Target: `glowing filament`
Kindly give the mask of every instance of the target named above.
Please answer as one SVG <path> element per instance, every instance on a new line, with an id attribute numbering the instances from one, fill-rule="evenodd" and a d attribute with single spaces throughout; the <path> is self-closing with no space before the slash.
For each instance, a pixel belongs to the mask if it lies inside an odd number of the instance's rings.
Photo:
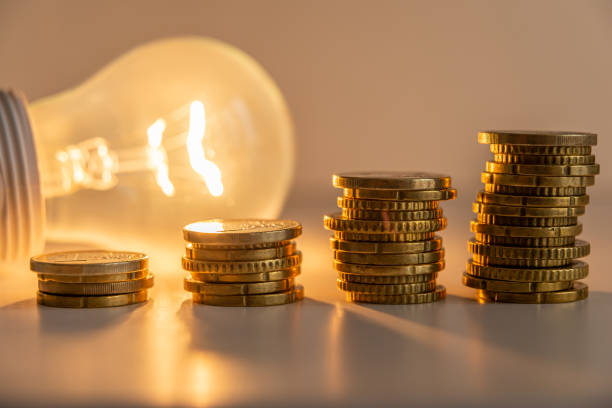
<path id="1" fill-rule="evenodd" d="M 166 196 L 173 196 L 175 191 L 172 183 L 169 178 L 168 171 L 168 163 L 166 151 L 161 145 L 164 131 L 166 127 L 165 121 L 162 119 L 157 119 L 147 130 L 149 146 L 149 155 L 150 165 L 156 172 L 156 182 Z"/>

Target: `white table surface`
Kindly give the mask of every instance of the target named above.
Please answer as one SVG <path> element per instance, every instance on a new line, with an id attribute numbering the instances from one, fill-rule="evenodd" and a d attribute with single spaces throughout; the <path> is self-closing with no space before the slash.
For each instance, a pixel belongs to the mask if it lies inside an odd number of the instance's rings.
<path id="1" fill-rule="evenodd" d="M 612 279 L 608 261 L 611 250 L 609 208 L 592 204 L 581 219 L 586 229 L 581 238 L 591 241 L 593 254 L 587 258 L 591 266 L 589 299 L 577 303 L 554 305 L 477 304 L 473 291 L 459 282 L 467 255 L 469 202 L 444 204 L 450 227 L 444 232 L 447 266 L 439 281 L 448 287 L 448 299 L 435 304 L 395 306 L 349 304 L 336 288 L 328 242 L 329 233 L 322 229 L 321 209 L 288 209 L 286 215 L 304 222 L 305 232 L 299 243 L 305 257 L 301 281 L 308 297 L 298 304 L 264 308 L 224 308 L 191 304 L 190 296 L 183 290 L 178 254 L 154 254 L 157 279 L 151 302 L 138 306 L 90 310 L 57 309 L 35 305 L 35 275 L 25 270 L 4 271 L 0 283 L 0 405 L 17 405 L 228 406 L 394 406 L 604 406 L 612 405 Z"/>

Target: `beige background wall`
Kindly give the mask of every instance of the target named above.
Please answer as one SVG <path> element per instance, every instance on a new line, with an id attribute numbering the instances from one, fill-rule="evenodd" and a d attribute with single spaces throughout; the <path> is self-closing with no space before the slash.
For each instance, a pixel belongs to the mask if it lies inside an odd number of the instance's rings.
<path id="1" fill-rule="evenodd" d="M 22 1 L 0 0 L 0 85 L 21 88 L 31 100 L 76 85 L 114 57 L 140 43 L 165 36 L 195 34 L 215 37 L 240 47 L 260 61 L 275 78 L 291 106 L 297 130 L 298 159 L 293 204 L 301 204 L 306 197 L 322 197 L 333 207 L 330 174 L 335 170 L 360 169 L 423 169 L 450 173 L 464 200 L 472 200 L 479 184 L 479 174 L 488 155 L 487 148 L 476 144 L 476 131 L 482 128 L 517 128 L 583 130 L 600 133 L 600 145 L 595 149 L 603 170 L 591 192 L 593 203 L 612 189 L 607 157 L 612 154 L 612 1 L 403 1 Z"/>

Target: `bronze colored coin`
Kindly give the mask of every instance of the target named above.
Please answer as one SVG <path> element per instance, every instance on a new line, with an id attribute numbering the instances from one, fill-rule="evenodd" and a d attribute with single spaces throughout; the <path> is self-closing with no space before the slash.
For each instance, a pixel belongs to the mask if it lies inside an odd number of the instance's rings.
<path id="1" fill-rule="evenodd" d="M 574 226 L 556 227 L 528 227 L 502 226 L 487 224 L 482 224 L 472 220 L 470 223 L 470 228 L 472 232 L 501 236 L 514 237 L 535 237 L 539 238 L 550 237 L 555 237 L 574 236 L 579 235 L 582 231 L 582 224 L 578 224 Z"/>
<path id="2" fill-rule="evenodd" d="M 551 247 L 530 248 L 493 245 L 484 243 L 477 242 L 473 239 L 468 240 L 468 250 L 473 254 L 490 257 L 499 258 L 532 259 L 530 260 L 549 260 L 556 259 L 569 260 L 586 256 L 590 253 L 590 245 L 587 241 L 577 240 L 573 246 Z"/>
<path id="3" fill-rule="evenodd" d="M 387 190 L 365 189 L 354 189 L 346 188 L 342 190 L 345 198 L 377 200 L 406 201 L 428 201 L 451 200 L 456 198 L 458 192 L 454 189 L 434 190 L 421 190 L 417 191 L 405 190 Z"/>
<path id="4" fill-rule="evenodd" d="M 354 292 L 347 292 L 347 300 L 351 302 L 373 303 L 380 304 L 408 304 L 429 303 L 446 298 L 446 290 L 444 286 L 438 285 L 434 291 L 416 294 L 396 295 L 384 295 L 368 293 Z"/>
<path id="5" fill-rule="evenodd" d="M 569 265 L 561 267 L 541 268 L 511 268 L 478 264 L 471 259 L 467 261 L 467 273 L 472 276 L 485 279 L 492 279 L 509 281 L 530 282 L 543 282 L 566 281 L 571 281 L 585 278 L 588 274 L 589 268 L 587 263 L 580 261 L 572 261 Z"/>
<path id="6" fill-rule="evenodd" d="M 355 241 L 346 241 L 330 238 L 330 245 L 332 249 L 342 251 L 354 252 L 372 254 L 400 254 L 425 252 L 438 250 L 442 248 L 442 241 L 441 237 L 437 236 L 435 238 L 427 241 L 403 242 L 377 242 Z"/>
<path id="7" fill-rule="evenodd" d="M 426 293 L 434 291 L 436 287 L 436 282 L 434 281 L 404 284 L 366 284 L 350 282 L 347 282 L 337 278 L 337 285 L 340 290 L 347 292 L 354 292 L 375 294 L 384 295 L 405 295 L 421 293 Z"/>
<path id="8" fill-rule="evenodd" d="M 346 232 L 334 231 L 334 239 L 349 241 L 362 241 L 383 243 L 390 242 L 409 242 L 429 240 L 433 239 L 436 236 L 434 232 L 412 233 L 398 233 L 376 234 L 362 233 Z"/>
<path id="9" fill-rule="evenodd" d="M 284 280 L 295 277 L 301 273 L 300 266 L 281 270 L 255 273 L 241 273 L 235 274 L 206 272 L 188 272 L 191 279 L 199 282 L 216 283 L 243 283 L 264 282 Z"/>
<path id="10" fill-rule="evenodd" d="M 37 303 L 45 306 L 69 308 L 93 308 L 112 307 L 123 306 L 132 304 L 145 302 L 148 298 L 148 290 L 144 290 L 137 292 L 105 296 L 71 296 L 51 294 L 41 292 L 37 292 Z"/>
<path id="11" fill-rule="evenodd" d="M 505 216 L 478 213 L 476 219 L 479 223 L 488 224 L 492 224 L 506 226 L 542 227 L 568 226 L 577 225 L 577 217 L 539 217 Z"/>
<path id="12" fill-rule="evenodd" d="M 485 192 L 490 193 L 515 195 L 520 196 L 558 197 L 582 196 L 586 195 L 586 187 L 527 187 L 511 185 L 497 184 L 485 184 Z"/>
<path id="13" fill-rule="evenodd" d="M 491 152 L 495 154 L 535 155 L 590 155 L 592 150 L 591 146 L 547 146 L 499 144 L 491 144 L 490 147 Z"/>
<path id="14" fill-rule="evenodd" d="M 397 284 L 403 284 L 424 282 L 435 281 L 438 276 L 437 272 L 433 273 L 413 275 L 398 275 L 394 276 L 382 275 L 375 275 L 355 274 L 342 272 L 338 272 L 338 278 L 346 282 L 350 282 L 374 285 Z"/>
<path id="15" fill-rule="evenodd" d="M 476 289 L 485 290 L 495 292 L 526 293 L 543 292 L 547 292 L 565 290 L 571 289 L 574 283 L 570 281 L 548 282 L 515 282 L 499 280 L 494 280 L 477 278 L 464 273 L 462 279 L 463 285 Z"/>
<path id="16" fill-rule="evenodd" d="M 487 234 L 475 233 L 475 239 L 479 242 L 497 245 L 505 245 L 523 247 L 554 247 L 572 245 L 575 243 L 575 236 L 546 238 L 528 237 L 515 237 L 499 236 Z"/>
<path id="17" fill-rule="evenodd" d="M 474 202 L 472 206 L 473 212 L 478 213 L 502 216 L 523 217 L 544 217 L 549 218 L 570 217 L 574 217 L 585 214 L 585 207 L 532 207 L 516 206 L 489 204 L 484 204 L 480 202 Z"/>
<path id="18" fill-rule="evenodd" d="M 201 282 L 188 279 L 184 279 L 184 289 L 189 292 L 195 293 L 215 295 L 247 295 L 273 293 L 291 290 L 294 286 L 294 280 L 292 279 L 265 282 L 249 283 L 215 283 Z"/>
<path id="19" fill-rule="evenodd" d="M 519 164 L 550 165 L 588 165 L 595 164 L 595 155 L 528 155 L 506 154 L 494 154 L 494 160 L 496 163 Z"/>
<path id="20" fill-rule="evenodd" d="M 375 189 L 400 190 L 434 190 L 450 188 L 451 180 L 450 176 L 432 173 L 416 172 L 397 172 L 389 171 L 387 172 L 365 172 L 343 173 L 333 175 L 333 185 L 338 188 Z"/>
<path id="21" fill-rule="evenodd" d="M 445 265 L 444 261 L 434 262 L 436 263 L 409 265 L 393 265 L 389 266 L 375 265 L 366 265 L 346 263 L 334 260 L 334 269 L 339 272 L 367 275 L 382 276 L 415 275 L 436 273 L 441 271 L 444 269 Z"/>
<path id="22" fill-rule="evenodd" d="M 292 220 L 239 219 L 223 220 L 225 219 L 211 219 L 206 221 L 196 222 L 188 225 L 183 228 L 183 234 L 185 241 L 193 243 L 217 245 L 250 245 L 273 242 L 284 241 L 293 239 L 301 235 L 302 227 L 300 223 Z"/>
<path id="23" fill-rule="evenodd" d="M 572 302 L 584 299 L 588 296 L 588 286 L 581 282 L 574 282 L 571 289 L 552 292 L 528 293 L 518 293 L 498 292 L 479 290 L 477 294 L 479 301 L 486 302 L 524 303 L 529 304 L 561 303 Z"/>
<path id="24" fill-rule="evenodd" d="M 517 196 L 504 194 L 488 193 L 480 190 L 477 195 L 477 201 L 487 206 L 491 205 L 529 207 L 553 207 L 557 208 L 566 207 L 578 207 L 576 213 L 570 212 L 562 216 L 575 216 L 584 214 L 584 208 L 589 202 L 589 195 L 562 197 L 549 197 L 527 196 Z M 539 216 L 530 209 L 525 209 L 525 216 Z M 542 214 L 547 214 L 541 216 L 552 216 L 548 210 L 544 209 Z M 499 215 L 522 215 L 514 213 L 499 213 Z M 487 211 L 479 211 L 482 212 L 489 212 Z M 514 210 L 506 210 L 509 211 L 516 211 Z"/>
<path id="25" fill-rule="evenodd" d="M 584 187 L 594 185 L 595 180 L 594 176 L 566 177 L 545 176 L 527 175 L 515 175 L 484 172 L 481 175 L 481 181 L 486 184 L 497 184 L 518 186 L 531 187 Z"/>
<path id="26" fill-rule="evenodd" d="M 302 256 L 300 250 L 294 255 L 286 257 L 255 261 L 218 262 L 206 261 L 198 261 L 182 257 L 182 268 L 190 272 L 210 272 L 236 274 L 246 274 L 273 271 L 284 269 L 292 268 L 300 265 L 302 261 Z"/>
<path id="27" fill-rule="evenodd" d="M 485 256 L 474 254 L 472 254 L 473 261 L 483 265 L 505 266 L 516 267 L 539 268 L 548 268 L 553 267 L 566 266 L 571 263 L 571 259 L 524 259 L 502 258 L 490 256 Z"/>
<path id="28" fill-rule="evenodd" d="M 437 219 L 442 217 L 443 213 L 442 209 L 415 211 L 379 211 L 357 210 L 343 208 L 341 213 L 342 217 L 348 219 L 365 220 L 388 221 L 409 221 L 424 220 Z"/>
<path id="29" fill-rule="evenodd" d="M 150 271 L 147 270 L 116 274 L 102 275 L 63 275 L 53 274 L 49 275 L 43 274 L 38 274 L 38 281 L 50 281 L 68 283 L 103 283 L 127 281 L 146 278 Z"/>
<path id="30" fill-rule="evenodd" d="M 447 224 L 446 218 L 440 218 L 428 220 L 412 221 L 378 221 L 360 220 L 344 219 L 340 214 L 324 215 L 324 224 L 326 229 L 334 231 L 373 234 L 402 233 L 412 233 L 433 232 L 443 230 Z"/>
<path id="31" fill-rule="evenodd" d="M 30 261 L 30 269 L 34 272 L 46 274 L 71 275 L 103 275 L 132 272 L 147 269 L 149 259 L 147 255 L 143 253 L 122 251 L 94 250 L 77 251 L 69 251 L 50 253 L 32 257 Z"/>
<path id="32" fill-rule="evenodd" d="M 145 278 L 125 281 L 97 283 L 69 283 L 46 280 L 38 280 L 38 288 L 40 292 L 50 294 L 76 296 L 91 296 L 112 295 L 129 293 L 141 291 L 153 287 L 154 281 L 153 275 L 150 275 Z"/>
<path id="33" fill-rule="evenodd" d="M 538 131 L 516 131 L 512 130 L 508 131 L 489 130 L 478 132 L 478 143 L 483 144 L 499 144 L 549 146 L 589 146 L 597 144 L 597 134 L 581 132 Z"/>
<path id="34" fill-rule="evenodd" d="M 304 299 L 304 289 L 302 285 L 298 285 L 287 291 L 268 294 L 244 295 L 216 295 L 197 293 L 192 293 L 193 302 L 202 304 L 220 306 L 235 306 L 249 307 L 270 306 L 288 304 Z"/>
<path id="35" fill-rule="evenodd" d="M 487 161 L 486 164 L 486 171 L 490 173 L 495 173 L 515 175 L 528 175 L 551 176 L 590 176 L 599 174 L 600 170 L 599 164 L 583 165 L 552 165 L 514 164 L 498 163 Z"/>
<path id="36" fill-rule="evenodd" d="M 290 241 L 287 245 L 278 247 L 255 249 L 215 249 L 193 248 L 193 244 L 187 243 L 186 248 L 186 257 L 193 260 L 210 261 L 250 261 L 263 260 L 275 258 L 279 258 L 293 255 L 297 252 L 295 241 Z"/>
<path id="37" fill-rule="evenodd" d="M 245 250 L 266 249 L 283 247 L 289 245 L 295 241 L 287 240 L 278 241 L 255 244 L 226 245 L 221 244 L 217 245 L 213 244 L 208 244 L 196 243 L 188 242 L 187 245 L 194 249 L 213 250 Z"/>
<path id="38" fill-rule="evenodd" d="M 340 251 L 334 251 L 334 259 L 342 262 L 354 264 L 377 265 L 403 265 L 424 264 L 428 264 L 433 262 L 437 262 L 444 259 L 444 249 L 427 252 L 403 254 L 369 254 Z"/>
<path id="39" fill-rule="evenodd" d="M 417 211 L 438 209 L 439 205 L 439 201 L 402 201 L 380 200 L 354 199 L 355 198 L 338 197 L 337 200 L 338 207 L 347 209 L 356 210 L 379 211 Z"/>

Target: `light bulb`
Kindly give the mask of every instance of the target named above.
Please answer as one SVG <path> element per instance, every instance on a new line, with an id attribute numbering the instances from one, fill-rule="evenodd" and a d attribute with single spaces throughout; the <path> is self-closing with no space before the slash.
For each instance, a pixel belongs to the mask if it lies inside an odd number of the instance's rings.
<path id="1" fill-rule="evenodd" d="M 33 103 L 26 110 L 24 99 L 12 91 L 0 91 L 0 173 L 3 248 L 0 257 L 4 261 L 21 258 L 41 250 L 45 236 L 62 240 L 86 240 L 116 247 L 123 244 L 181 242 L 181 227 L 203 218 L 273 218 L 279 215 L 291 182 L 294 162 L 294 139 L 292 123 L 285 101 L 275 83 L 258 63 L 241 51 L 218 41 L 204 38 L 188 37 L 162 40 L 138 47 L 119 58 L 78 87 Z"/>

